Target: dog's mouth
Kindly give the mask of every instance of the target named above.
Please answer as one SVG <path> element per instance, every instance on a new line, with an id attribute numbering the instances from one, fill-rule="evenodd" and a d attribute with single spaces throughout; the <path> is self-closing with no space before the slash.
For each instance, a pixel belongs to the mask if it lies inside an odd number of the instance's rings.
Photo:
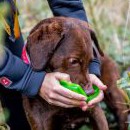
<path id="1" fill-rule="evenodd" d="M 78 84 L 80 85 L 87 95 L 90 95 L 94 93 L 94 90 L 91 83 L 84 84 L 82 83 L 77 83 Z M 49 66 L 47 69 L 46 67 L 46 71 L 47 73 L 54 72 L 54 70 L 52 71 Z M 73 80 L 70 80 L 74 83 L 76 83 L 75 80 L 72 78 L 71 79 Z M 60 72 L 59 70 L 58 72 Z"/>
<path id="2" fill-rule="evenodd" d="M 89 95 L 93 94 L 94 92 L 94 90 L 91 84 L 88 84 L 83 87 L 83 88 L 86 94 Z"/>

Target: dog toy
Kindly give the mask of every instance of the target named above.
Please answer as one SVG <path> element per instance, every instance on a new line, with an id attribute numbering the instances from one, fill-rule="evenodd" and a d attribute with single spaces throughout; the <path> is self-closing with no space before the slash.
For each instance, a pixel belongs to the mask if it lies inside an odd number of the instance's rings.
<path id="1" fill-rule="evenodd" d="M 89 95 L 85 93 L 85 92 L 80 85 L 73 83 L 68 82 L 64 80 L 61 80 L 60 83 L 62 86 L 72 91 L 82 95 L 86 97 L 86 102 L 88 102 L 93 99 L 97 97 L 98 96 L 100 92 L 99 88 L 95 85 L 93 85 L 94 93 L 93 93 Z"/>

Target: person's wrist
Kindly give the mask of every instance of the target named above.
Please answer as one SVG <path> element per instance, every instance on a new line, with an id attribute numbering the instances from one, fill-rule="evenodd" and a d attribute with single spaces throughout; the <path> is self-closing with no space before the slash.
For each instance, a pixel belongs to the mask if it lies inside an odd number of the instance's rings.
<path id="1" fill-rule="evenodd" d="M 92 74 L 97 75 L 95 76 L 100 77 L 101 75 L 101 71 L 100 73 L 101 69 L 101 61 L 100 63 L 99 59 L 96 59 L 96 58 L 92 60 L 91 61 L 89 65 L 89 73 Z"/>

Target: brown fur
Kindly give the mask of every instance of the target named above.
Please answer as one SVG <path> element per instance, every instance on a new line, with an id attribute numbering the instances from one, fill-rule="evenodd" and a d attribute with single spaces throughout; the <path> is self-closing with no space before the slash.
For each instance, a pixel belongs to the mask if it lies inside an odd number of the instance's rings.
<path id="1" fill-rule="evenodd" d="M 88 67 L 89 63 L 93 58 L 92 41 L 93 39 L 101 55 L 104 55 L 100 48 L 97 41 L 95 35 L 91 29 L 89 29 L 86 23 L 82 21 L 71 18 L 56 17 L 41 21 L 38 25 L 36 25 L 29 35 L 27 43 L 27 47 L 28 53 L 30 57 L 32 66 L 34 70 L 40 71 L 45 70 L 48 72 L 62 72 L 67 73 L 70 75 L 72 82 L 76 83 L 80 85 L 85 89 L 84 86 L 90 86 L 90 81 L 88 75 Z M 88 117 L 93 125 L 94 130 L 109 130 L 108 125 L 104 113 L 100 107 L 96 106 L 90 111 L 83 112 L 78 108 L 74 108 L 68 109 L 55 106 L 49 104 L 38 96 L 38 97 L 33 99 L 29 99 L 25 97 L 23 101 L 24 106 L 28 120 L 32 129 L 33 130 L 62 130 L 77 129 L 84 124 L 86 124 L 86 120 Z M 105 101 L 109 106 L 115 113 L 118 118 L 119 126 L 119 130 L 125 130 L 126 128 L 125 122 L 127 119 L 127 114 L 123 114 L 122 111 L 126 109 L 124 106 L 117 104 L 117 102 L 124 102 L 123 96 L 121 95 L 116 86 L 116 81 L 119 77 L 119 73 L 115 64 L 109 57 L 105 55 L 100 57 L 102 62 L 101 73 L 102 73 L 101 80 L 109 87 L 105 93 Z"/>

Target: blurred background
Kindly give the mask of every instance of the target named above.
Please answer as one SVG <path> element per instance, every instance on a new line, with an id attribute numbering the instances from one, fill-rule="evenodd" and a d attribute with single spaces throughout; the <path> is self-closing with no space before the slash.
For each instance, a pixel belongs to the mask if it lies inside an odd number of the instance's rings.
<path id="1" fill-rule="evenodd" d="M 84 6 L 88 17 L 89 23 L 93 29 L 95 31 L 99 41 L 101 47 L 104 51 L 106 53 L 112 58 L 115 60 L 119 67 L 120 71 L 122 77 L 125 77 L 128 70 L 130 70 L 130 17 L 129 15 L 127 30 L 125 30 L 126 23 L 127 21 L 127 17 L 130 1 L 130 0 L 83 0 Z M 25 40 L 26 40 L 27 37 L 30 31 L 40 20 L 51 17 L 53 16 L 51 10 L 50 10 L 48 5 L 47 0 L 17 0 L 17 7 L 18 5 L 20 15 L 19 16 L 19 20 L 23 35 Z M 115 130 L 117 125 L 118 125 L 115 121 L 114 116 L 112 115 L 110 111 L 107 107 L 103 101 L 100 105 L 101 105 L 104 110 L 108 120 L 110 122 L 110 126 L 111 130 Z M 130 109 L 130 80 L 127 82 L 129 82 L 124 88 L 127 86 L 127 95 L 128 95 L 126 104 L 124 104 L 128 106 L 128 112 Z M 81 130 L 91 130 L 91 125 L 90 127 L 88 123 L 88 126 L 84 126 Z M 126 37 L 124 36 L 126 33 Z"/>

